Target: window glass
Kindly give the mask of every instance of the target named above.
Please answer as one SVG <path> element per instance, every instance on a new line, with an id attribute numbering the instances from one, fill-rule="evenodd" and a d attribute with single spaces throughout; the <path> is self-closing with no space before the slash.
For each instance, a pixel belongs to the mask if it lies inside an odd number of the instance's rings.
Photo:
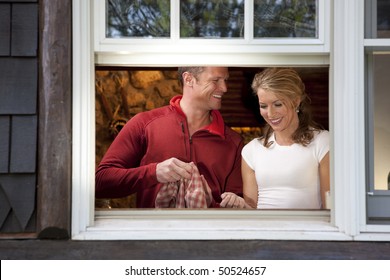
<path id="1" fill-rule="evenodd" d="M 170 0 L 106 0 L 106 7 L 107 11 L 106 16 L 106 38 L 138 37 L 147 38 L 159 38 L 170 37 Z"/>
<path id="2" fill-rule="evenodd" d="M 365 0 L 365 15 L 366 13 L 365 20 L 366 20 L 365 25 L 365 38 L 390 38 L 390 2 L 387 0 Z"/>
<path id="3" fill-rule="evenodd" d="M 390 113 L 388 109 L 390 105 L 390 95 L 388 91 L 390 84 L 388 80 L 388 73 L 390 69 L 390 58 L 389 45 L 382 38 L 390 38 L 390 2 L 386 0 L 365 0 L 365 38 L 375 40 L 367 40 L 366 51 L 366 64 L 367 116 L 366 141 L 367 143 L 367 156 L 369 161 L 367 165 L 367 224 L 390 224 L 390 129 L 389 125 L 390 117 Z"/>
<path id="4" fill-rule="evenodd" d="M 390 54 L 376 54 L 373 58 L 373 124 L 374 164 L 374 182 L 375 190 L 386 190 L 390 189 L 390 125 L 389 127 L 390 119 L 390 92 L 389 94 L 390 83 L 388 78 L 388 74 L 390 69 Z"/>
<path id="5" fill-rule="evenodd" d="M 244 38 L 244 0 L 217 0 L 211 1 L 189 0 L 182 0 L 180 3 L 180 37 L 185 38 L 236 38 Z"/>
<path id="6" fill-rule="evenodd" d="M 390 1 L 386 0 L 378 0 L 377 3 L 377 37 L 380 38 L 390 38 Z"/>
<path id="7" fill-rule="evenodd" d="M 191 0 L 178 0 L 179 25 L 172 21 L 171 6 L 177 2 L 166 0 L 105 0 L 106 8 L 106 14 L 105 37 L 110 38 L 172 38 L 171 31 L 183 38 L 201 38 L 224 39 L 244 38 L 246 28 L 251 35 L 253 30 L 253 38 L 310 38 L 315 39 L 319 37 L 319 0 L 254 0 L 249 14 L 245 15 L 245 0 L 213 0 L 209 1 Z M 377 19 L 381 21 L 380 28 L 386 28 L 386 13 Z M 250 17 L 253 26 L 245 26 L 245 16 Z M 387 4 L 380 4 L 387 7 Z"/>
<path id="8" fill-rule="evenodd" d="M 318 19 L 317 14 L 318 0 L 291 0 L 287 1 L 277 0 L 254 0 L 254 38 L 274 38 L 285 37 L 296 38 L 318 38 Z"/>
<path id="9" fill-rule="evenodd" d="M 390 119 L 390 113 L 388 108 L 390 107 L 390 95 L 388 89 L 390 85 L 388 78 L 388 73 L 390 69 L 390 52 L 386 51 L 368 53 L 368 78 L 367 83 L 368 95 L 367 109 L 368 115 L 367 135 L 369 164 L 367 165 L 368 171 L 367 221 L 370 224 L 390 224 L 390 205 L 389 201 L 390 197 L 390 129 L 389 125 Z"/>

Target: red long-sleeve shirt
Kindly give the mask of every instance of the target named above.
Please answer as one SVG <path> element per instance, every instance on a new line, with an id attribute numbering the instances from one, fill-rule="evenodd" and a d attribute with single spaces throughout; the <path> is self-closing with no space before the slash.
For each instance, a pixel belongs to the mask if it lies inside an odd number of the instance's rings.
<path id="1" fill-rule="evenodd" d="M 170 105 L 138 114 L 128 121 L 112 143 L 97 169 L 96 174 L 96 185 L 95 194 L 97 198 L 108 198 L 123 197 L 137 192 L 137 208 L 154 208 L 156 195 L 161 186 L 156 177 L 156 164 L 165 160 L 174 157 L 186 162 L 194 162 L 197 166 L 201 175 L 205 177 L 212 191 L 214 202 L 212 207 L 218 207 L 223 192 L 233 192 L 242 196 L 241 161 L 241 152 L 243 145 L 242 137 L 225 125 L 219 111 L 212 111 L 212 123 L 206 127 L 196 131 L 190 138 L 186 118 L 179 105 L 181 96 L 176 96 L 170 101 Z"/>

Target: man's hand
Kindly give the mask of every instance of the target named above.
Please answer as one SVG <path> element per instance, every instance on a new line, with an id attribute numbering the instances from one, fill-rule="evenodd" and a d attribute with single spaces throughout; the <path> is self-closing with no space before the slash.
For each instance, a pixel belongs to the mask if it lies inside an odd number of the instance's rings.
<path id="1" fill-rule="evenodd" d="M 156 174 L 158 182 L 163 183 L 175 182 L 180 180 L 181 179 L 191 179 L 192 169 L 192 167 L 190 163 L 183 162 L 176 158 L 171 158 L 169 159 L 157 164 L 156 169 Z"/>

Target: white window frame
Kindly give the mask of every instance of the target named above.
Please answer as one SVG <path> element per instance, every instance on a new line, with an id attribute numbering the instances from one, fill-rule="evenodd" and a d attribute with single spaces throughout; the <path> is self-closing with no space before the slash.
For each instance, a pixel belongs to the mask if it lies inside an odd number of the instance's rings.
<path id="1" fill-rule="evenodd" d="M 234 39 L 206 39 L 180 38 L 179 26 L 180 0 L 171 0 L 171 37 L 166 39 L 128 38 L 106 38 L 106 27 L 105 20 L 106 16 L 105 5 L 105 0 L 95 0 L 93 8 L 95 17 L 94 22 L 95 30 L 94 35 L 95 63 L 101 65 L 123 65 L 154 66 L 191 64 L 193 65 L 220 64 L 229 53 L 229 63 L 243 66 L 253 64 L 254 59 L 265 64 L 286 63 L 285 54 L 297 54 L 292 64 L 297 63 L 302 64 L 306 63 L 313 64 L 313 59 L 317 59 L 319 64 L 323 64 L 328 56 L 330 47 L 329 32 L 324 26 L 329 26 L 330 18 L 330 2 L 326 0 L 318 0 L 318 8 L 321 12 L 318 16 L 318 38 L 281 38 L 263 39 L 253 38 L 253 14 L 252 9 L 254 0 L 245 0 L 245 31 L 244 38 Z M 307 55 L 298 55 L 303 53 L 308 54 L 318 54 L 309 61 Z M 205 58 L 204 53 L 213 54 Z M 164 56 L 160 57 L 163 52 Z"/>
<path id="2" fill-rule="evenodd" d="M 364 47 L 367 57 L 366 64 L 367 62 L 366 70 L 368 74 L 367 77 L 368 83 L 366 87 L 368 94 L 372 93 L 372 78 L 373 80 L 372 71 L 372 56 L 376 54 L 390 54 L 390 39 L 382 38 L 377 38 L 377 24 L 376 26 L 377 19 L 376 15 L 377 7 L 377 1 L 374 0 L 366 4 L 366 8 L 368 11 L 367 20 L 372 23 L 366 25 L 366 39 L 364 39 Z M 376 216 L 387 216 L 388 211 L 389 195 L 389 190 L 376 190 L 372 184 L 374 182 L 366 181 L 369 185 L 366 190 L 367 192 L 367 204 L 371 212 Z M 389 226 L 387 225 L 381 225 L 369 224 L 363 226 L 362 231 L 370 232 L 375 231 L 382 232 L 386 232 Z M 369 141 L 370 149 L 373 149 L 373 142 Z M 373 134 L 373 128 L 369 131 Z M 372 116 L 368 117 L 372 120 Z"/>
<path id="3" fill-rule="evenodd" d="M 73 122 L 72 181 L 72 238 L 77 240 L 108 239 L 237 239 L 333 240 L 390 240 L 390 227 L 367 227 L 365 220 L 365 167 L 364 116 L 364 69 L 363 24 L 364 0 L 330 1 L 333 12 L 333 20 L 327 24 L 335 27 L 333 31 L 333 44 L 329 44 L 330 55 L 319 52 L 314 54 L 269 52 L 243 53 L 236 49 L 218 54 L 212 51 L 193 56 L 200 60 L 199 64 L 220 65 L 236 66 L 297 65 L 330 65 L 330 117 L 332 186 L 331 187 L 333 208 L 330 215 L 325 211 L 281 211 L 217 210 L 135 210 L 94 211 L 95 138 L 94 69 L 97 62 L 103 63 L 101 57 L 94 44 L 94 35 L 92 31 L 94 5 L 102 0 L 73 0 Z M 148 65 L 148 66 L 180 64 L 179 60 L 185 58 L 187 63 L 193 62 L 191 52 L 178 54 L 152 52 L 137 59 L 137 53 L 115 54 L 118 64 L 123 65 L 123 59 L 130 65 Z M 151 57 L 156 59 L 159 55 L 165 58 L 157 60 L 147 60 Z"/>

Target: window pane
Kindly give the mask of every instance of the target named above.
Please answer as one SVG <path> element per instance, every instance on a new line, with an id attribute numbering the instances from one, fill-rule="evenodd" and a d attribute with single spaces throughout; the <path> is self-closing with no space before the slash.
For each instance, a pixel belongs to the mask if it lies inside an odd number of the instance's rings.
<path id="1" fill-rule="evenodd" d="M 377 38 L 390 38 L 390 1 L 386 0 L 378 0 L 377 3 Z"/>
<path id="2" fill-rule="evenodd" d="M 376 190 L 386 190 L 390 189 L 390 130 L 390 95 L 389 91 L 390 85 L 388 74 L 390 70 L 390 54 L 379 54 L 374 55 L 373 68 L 373 85 L 374 89 L 373 96 L 373 133 L 374 137 L 373 141 L 374 149 L 374 185 Z"/>
<path id="3" fill-rule="evenodd" d="M 215 0 L 211 1 L 189 0 L 182 0 L 180 3 L 180 37 L 185 38 L 200 38 L 244 38 L 244 0 Z"/>
<path id="4" fill-rule="evenodd" d="M 254 38 L 278 38 L 282 37 L 297 38 L 318 38 L 318 26 L 317 22 L 318 0 L 254 0 Z"/>
<path id="5" fill-rule="evenodd" d="M 390 1 L 386 0 L 366 0 L 365 3 L 365 38 L 390 38 Z"/>
<path id="6" fill-rule="evenodd" d="M 106 37 L 109 38 L 137 37 L 150 38 L 155 38 L 170 37 L 170 0 L 106 0 L 107 15 L 106 22 Z"/>
<path id="7" fill-rule="evenodd" d="M 368 96 L 367 109 L 368 115 L 367 136 L 369 163 L 367 163 L 368 167 L 368 181 L 367 212 L 367 222 L 371 224 L 390 224 L 390 128 L 390 110 L 390 95 L 388 90 L 390 86 L 388 75 L 390 68 L 390 52 L 379 52 L 377 53 L 369 53 L 367 58 L 368 66 L 367 84 Z"/>

